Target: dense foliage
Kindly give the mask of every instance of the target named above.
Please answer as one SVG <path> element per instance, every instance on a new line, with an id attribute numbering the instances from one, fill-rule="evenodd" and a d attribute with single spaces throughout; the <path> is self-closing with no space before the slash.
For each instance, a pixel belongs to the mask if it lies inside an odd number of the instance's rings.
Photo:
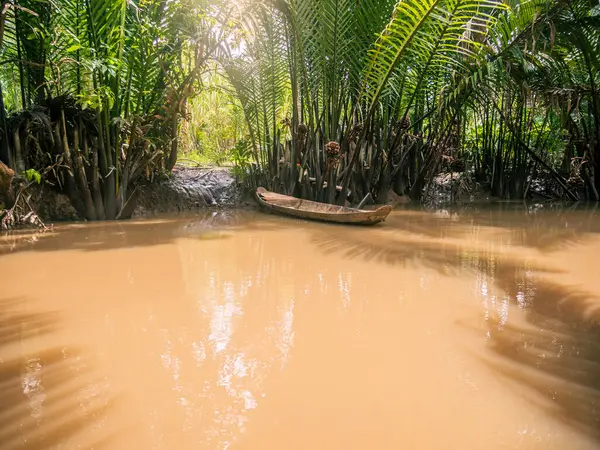
<path id="1" fill-rule="evenodd" d="M 223 75 L 219 64 L 215 63 L 210 65 L 210 70 L 200 78 L 200 88 L 193 97 L 189 98 L 187 115 L 181 125 L 180 134 L 180 143 L 181 149 L 179 161 L 184 162 L 196 162 L 200 164 L 231 165 L 231 161 L 234 156 L 233 151 L 238 145 L 243 144 L 247 133 L 247 129 L 244 114 L 239 101 L 227 78 Z"/>
<path id="2" fill-rule="evenodd" d="M 0 159 L 20 175 L 34 168 L 49 183 L 66 192 L 88 220 L 130 216 L 140 179 L 170 172 L 177 160 L 181 143 L 218 161 L 226 154 L 250 185 L 333 203 L 358 202 L 369 193 L 378 202 L 387 202 L 392 194 L 421 199 L 439 171 L 462 172 L 501 198 L 523 198 L 535 191 L 546 195 L 599 200 L 600 180 L 600 30 L 600 5 L 594 0 L 107 0 L 0 0 Z"/>
<path id="3" fill-rule="evenodd" d="M 220 50 L 227 27 L 221 23 L 219 5 L 210 0 L 1 0 L 0 46 L 3 62 L 0 74 L 0 127 L 2 131 L 0 159 L 20 173 L 29 168 L 40 170 L 50 168 L 47 180 L 68 193 L 74 205 L 89 219 L 110 219 L 130 216 L 135 200 L 137 179 L 172 169 L 178 157 L 179 119 L 186 114 L 188 98 L 194 93 L 206 65 Z M 6 110 L 20 110 L 7 117 Z"/>
<path id="4" fill-rule="evenodd" d="M 349 187 L 355 202 L 368 193 L 384 203 L 391 188 L 399 195 L 421 198 L 427 185 L 440 170 L 469 171 L 496 196 L 522 199 L 542 180 L 550 180 L 546 192 L 575 199 L 584 197 L 597 200 L 600 186 L 600 98 L 598 94 L 600 42 L 600 6 L 593 0 L 364 0 L 275 0 L 268 2 L 247 2 L 248 18 L 245 22 L 247 44 L 243 56 L 226 61 L 225 67 L 243 105 L 252 140 L 254 164 L 247 167 L 254 183 L 266 184 L 272 189 L 332 202 L 344 203 L 345 196 L 335 194 Z"/>

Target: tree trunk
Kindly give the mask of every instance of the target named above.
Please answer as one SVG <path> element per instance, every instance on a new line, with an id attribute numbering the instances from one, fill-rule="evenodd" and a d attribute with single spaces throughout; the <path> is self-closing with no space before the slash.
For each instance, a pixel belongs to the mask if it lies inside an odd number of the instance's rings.
<path id="1" fill-rule="evenodd" d="M 15 160 L 15 169 L 17 173 L 22 173 L 25 169 L 25 164 L 23 159 L 22 152 L 20 136 L 20 130 L 17 128 L 14 132 L 13 137 L 13 141 L 15 156 L 14 154 Z"/>
<path id="2" fill-rule="evenodd" d="M 98 162 L 98 151 L 97 146 L 93 145 L 91 156 L 91 170 L 92 184 L 94 205 L 96 213 L 97 220 L 105 220 L 105 214 L 104 205 L 102 197 L 102 193 L 100 184 L 100 180 Z M 88 141 L 84 140 L 84 147 L 87 147 L 87 142 Z"/>
<path id="3" fill-rule="evenodd" d="M 166 169 L 169 172 L 174 168 L 178 158 L 178 141 L 177 137 L 178 125 L 178 115 L 176 110 L 172 115 L 171 122 L 171 148 Z"/>
<path id="4" fill-rule="evenodd" d="M 57 123 L 55 129 L 56 139 L 62 150 L 64 159 L 64 164 L 69 168 L 65 173 L 67 192 L 72 204 L 80 214 L 85 213 L 81 200 L 78 196 L 77 184 L 74 175 L 75 171 L 68 143 L 68 138 L 66 134 L 66 128 L 64 115 L 64 111 L 61 110 L 61 114 L 60 123 Z"/>
<path id="5" fill-rule="evenodd" d="M 115 167 L 113 167 L 112 157 L 110 145 L 110 138 L 105 121 L 107 118 L 102 110 L 99 110 L 97 114 L 98 127 L 99 159 L 101 172 L 103 179 L 104 194 L 103 199 L 105 214 L 105 218 L 109 220 L 114 220 L 117 214 L 116 207 L 116 184 Z"/>
<path id="6" fill-rule="evenodd" d="M 382 167 L 378 185 L 377 199 L 379 203 L 385 203 L 387 200 L 391 184 L 390 173 L 392 168 L 390 163 L 389 158 L 386 164 Z"/>
<path id="7" fill-rule="evenodd" d="M 0 161 L 11 167 L 12 165 L 10 150 L 8 133 L 8 129 L 6 121 L 6 113 L 3 96 L 2 84 L 0 82 Z M 0 46 L 1 44 L 1 35 L 0 37 Z"/>
<path id="8" fill-rule="evenodd" d="M 79 131 L 77 126 L 75 126 L 73 139 L 74 143 L 74 152 L 73 159 L 75 166 L 75 173 L 77 174 L 79 186 L 79 191 L 82 193 L 85 207 L 86 219 L 91 220 L 96 220 L 96 216 L 95 209 L 85 171 L 83 161 L 83 159 L 79 150 Z M 64 125 L 64 111 L 63 113 L 63 127 Z M 66 135 L 66 130 L 64 130 L 64 134 Z M 66 139 L 65 135 L 64 139 Z"/>

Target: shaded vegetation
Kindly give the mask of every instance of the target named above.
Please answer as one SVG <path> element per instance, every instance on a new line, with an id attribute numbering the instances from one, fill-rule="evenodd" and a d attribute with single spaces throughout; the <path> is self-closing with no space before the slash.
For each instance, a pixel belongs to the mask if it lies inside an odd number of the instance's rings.
<path id="1" fill-rule="evenodd" d="M 233 164 L 237 175 L 251 188 L 262 185 L 271 190 L 330 203 L 360 202 L 368 193 L 380 204 L 397 195 L 420 200 L 439 172 L 466 172 L 464 191 L 480 187 L 501 198 L 520 199 L 536 194 L 552 198 L 600 200 L 600 96 L 599 92 L 600 6 L 592 0 L 362 0 L 241 0 L 237 1 L 179 0 L 2 0 L 0 19 L 0 159 L 20 177 L 27 171 L 68 195 L 82 217 L 92 220 L 130 217 L 140 182 L 170 173 L 183 148 L 191 163 Z"/>
<path id="2" fill-rule="evenodd" d="M 198 82 L 209 60 L 220 51 L 224 30 L 215 2 L 190 0 L 166 2 L 159 0 L 71 0 L 65 1 L 3 0 L 0 19 L 0 54 L 4 60 L 0 74 L 0 159 L 20 175 L 29 169 L 48 173 L 43 181 L 68 194 L 81 216 L 89 220 L 128 218 L 134 209 L 137 183 L 170 171 L 176 163 L 179 150 L 179 122 L 186 114 L 187 101 L 198 88 Z"/>
<path id="3" fill-rule="evenodd" d="M 389 191 L 419 199 L 435 174 L 442 170 L 468 173 L 496 197 L 521 199 L 537 191 L 552 197 L 598 200 L 600 148 L 598 141 L 600 101 L 598 94 L 599 6 L 591 0 L 553 1 L 549 0 L 505 1 L 466 0 L 416 1 L 283 0 L 270 2 L 247 2 L 251 18 L 246 21 L 247 44 L 243 55 L 225 62 L 225 68 L 244 108 L 253 146 L 245 167 L 251 184 L 312 199 L 343 204 L 349 187 L 351 200 L 358 202 L 369 192 L 380 204 L 387 201 Z M 325 152 L 329 141 L 340 143 L 342 153 L 331 157 Z M 342 186 L 343 195 L 336 195 L 335 186 Z"/>

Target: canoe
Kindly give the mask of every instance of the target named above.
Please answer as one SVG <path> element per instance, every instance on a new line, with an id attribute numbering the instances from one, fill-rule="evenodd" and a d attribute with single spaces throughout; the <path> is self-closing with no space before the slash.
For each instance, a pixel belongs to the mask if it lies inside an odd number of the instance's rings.
<path id="1" fill-rule="evenodd" d="M 259 204 L 268 209 L 286 215 L 306 219 L 338 223 L 364 225 L 373 225 L 385 221 L 392 210 L 392 207 L 388 205 L 382 206 L 375 210 L 365 210 L 334 205 L 301 199 L 271 192 L 259 186 L 256 192 L 256 197 Z"/>

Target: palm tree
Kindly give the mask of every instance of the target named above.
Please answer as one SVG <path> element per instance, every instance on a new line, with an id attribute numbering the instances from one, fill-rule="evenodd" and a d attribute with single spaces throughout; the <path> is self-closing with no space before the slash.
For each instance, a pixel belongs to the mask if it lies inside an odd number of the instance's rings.
<path id="1" fill-rule="evenodd" d="M 419 199 L 432 175 L 440 168 L 443 155 L 462 154 L 468 134 L 478 135 L 470 141 L 484 146 L 472 149 L 471 163 L 491 182 L 497 195 L 523 196 L 528 192 L 532 169 L 548 170 L 569 197 L 576 198 L 564 179 L 555 169 L 555 151 L 564 153 L 562 139 L 555 125 L 567 131 L 573 142 L 585 141 L 596 148 L 598 129 L 598 10 L 591 0 L 571 0 L 564 2 L 549 0 L 442 0 L 414 1 L 276 0 L 249 4 L 244 24 L 249 50 L 241 57 L 226 62 L 227 71 L 244 104 L 247 121 L 253 137 L 257 176 L 251 177 L 270 188 L 323 201 L 334 201 L 336 184 L 345 194 L 349 187 L 357 201 L 367 193 L 384 202 L 389 188 Z M 329 141 L 341 143 L 341 160 L 328 158 L 324 149 Z M 584 167 L 583 174 L 592 192 L 599 177 Z M 535 149 L 541 145 L 553 150 L 542 155 Z M 338 195 L 338 202 L 345 202 L 345 195 Z M 588 150 L 590 165 L 594 152 Z"/>
<path id="2" fill-rule="evenodd" d="M 291 0 L 261 4 L 253 9 L 249 48 L 244 57 L 228 62 L 228 73 L 244 104 L 256 151 L 258 164 L 263 170 L 269 187 L 307 195 L 320 200 L 333 201 L 337 183 L 341 181 L 343 193 L 352 182 L 353 190 L 363 194 L 376 189 L 382 173 L 391 173 L 395 152 L 403 153 L 401 147 L 414 148 L 414 139 L 403 138 L 410 128 L 400 130 L 397 125 L 410 116 L 431 116 L 437 97 L 455 76 L 483 55 L 481 39 L 503 6 L 495 1 L 468 0 L 436 1 L 405 1 L 373 0 L 362 2 L 335 0 Z M 291 116 L 281 124 L 282 103 L 272 102 L 277 98 L 284 99 L 288 84 L 291 91 Z M 341 160 L 327 157 L 325 150 L 328 141 L 341 143 Z M 289 138 L 285 145 L 280 144 L 279 136 L 286 133 Z M 437 115 L 439 123 L 447 122 L 447 113 Z M 258 76 L 261 72 L 272 74 L 270 79 Z M 423 125 L 417 118 L 414 131 Z M 424 162 L 414 161 L 415 169 Z M 340 195 L 338 201 L 343 202 L 346 196 Z"/>
<path id="3" fill-rule="evenodd" d="M 12 143 L 10 152 L 3 147 L 1 157 L 22 172 L 28 165 L 41 170 L 48 167 L 79 210 L 88 219 L 114 219 L 130 216 L 135 203 L 137 181 L 161 171 L 170 171 L 177 161 L 179 120 L 185 114 L 186 102 L 197 86 L 197 81 L 208 61 L 216 55 L 227 29 L 214 2 L 183 0 L 165 2 L 161 0 L 50 0 L 43 2 L 32 0 L 11 0 L 3 10 L 2 21 L 5 39 L 1 55 L 19 72 L 22 112 L 13 116 L 7 125 L 2 144 Z"/>

